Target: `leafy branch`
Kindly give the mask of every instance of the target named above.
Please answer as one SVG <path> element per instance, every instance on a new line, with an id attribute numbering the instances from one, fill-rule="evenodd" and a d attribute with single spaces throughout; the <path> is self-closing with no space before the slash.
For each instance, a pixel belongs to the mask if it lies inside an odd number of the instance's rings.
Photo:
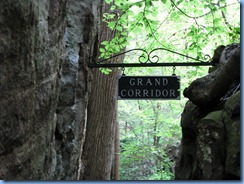
<path id="1" fill-rule="evenodd" d="M 177 9 L 184 15 L 189 18 L 194 19 L 198 19 L 208 15 L 212 13 L 212 10 L 211 10 L 208 12 L 204 14 L 197 16 L 193 16 L 189 15 L 182 10 L 175 4 L 173 0 L 170 0 L 171 2 L 176 8 Z M 223 9 L 229 6 L 236 5 L 236 3 L 233 3 L 229 4 L 225 4 L 224 6 L 220 6 L 217 8 L 222 9 Z M 214 5 L 213 3 L 212 5 Z"/>
<path id="2" fill-rule="evenodd" d="M 216 12 L 221 10 L 222 17 L 225 21 L 225 24 L 229 27 L 230 31 L 231 25 L 227 20 L 223 10 L 227 7 L 232 5 L 236 5 L 238 3 L 226 4 L 222 5 L 215 3 L 215 4 L 208 0 L 203 5 L 204 10 L 209 9 L 209 11 L 196 16 L 190 15 L 183 9 L 178 6 L 184 1 L 180 1 L 176 4 L 174 0 L 170 0 L 168 4 L 166 0 L 161 0 L 165 7 L 169 7 L 170 9 L 163 21 L 155 21 L 155 19 L 150 17 L 156 17 L 158 11 L 154 4 L 156 2 L 158 6 L 158 0 L 141 0 L 136 2 L 132 2 L 119 0 L 115 0 L 115 5 L 111 7 L 111 14 L 118 16 L 117 21 L 111 21 L 112 15 L 106 15 L 105 20 L 110 28 L 110 29 L 118 31 L 117 32 L 113 39 L 109 41 L 105 41 L 101 44 L 104 46 L 100 50 L 102 54 L 101 54 L 100 58 L 107 58 L 114 54 L 119 53 L 121 49 L 125 48 L 128 44 L 131 38 L 130 33 L 134 36 L 139 35 L 143 32 L 142 36 L 143 35 L 147 37 L 143 40 L 140 40 L 141 46 L 145 45 L 145 47 L 149 48 L 154 47 L 156 43 L 161 46 L 166 47 L 171 46 L 163 43 L 165 43 L 173 37 L 177 40 L 178 34 L 181 35 L 181 39 L 185 39 L 187 36 L 192 42 L 189 46 L 193 53 L 195 48 L 197 53 L 199 53 L 203 46 L 207 44 L 207 37 L 214 33 L 218 33 L 222 31 L 223 27 L 220 26 L 220 16 Z M 194 24 L 191 25 L 186 28 L 185 27 L 173 33 L 166 38 L 165 34 L 164 42 L 159 35 L 160 29 L 167 21 L 172 20 L 179 20 L 180 14 L 186 17 L 193 20 Z M 214 24 L 211 26 L 208 24 L 204 24 L 202 18 L 209 16 L 211 14 L 210 22 Z M 192 4 L 195 8 L 197 13 L 198 5 Z M 235 31 L 234 35 L 238 32 L 238 28 L 234 28 Z M 137 13 L 133 12 L 134 9 L 139 10 Z M 174 11 L 176 8 L 180 13 Z M 111 2 L 111 0 L 106 1 Z M 146 42 L 150 42 L 149 44 Z"/>

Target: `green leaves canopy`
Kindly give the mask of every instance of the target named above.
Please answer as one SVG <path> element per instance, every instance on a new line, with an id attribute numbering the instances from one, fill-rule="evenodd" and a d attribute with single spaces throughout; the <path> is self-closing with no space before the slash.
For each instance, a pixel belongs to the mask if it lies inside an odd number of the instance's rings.
<path id="1" fill-rule="evenodd" d="M 225 45 L 234 42 L 239 42 L 240 36 L 240 3 L 236 0 L 167 0 L 169 1 L 163 0 L 115 0 L 110 13 L 104 15 L 104 20 L 112 30 L 117 30 L 118 32 L 112 40 L 103 42 L 104 52 L 101 53 L 101 59 L 119 52 L 123 48 L 131 49 L 137 47 L 149 50 L 154 48 L 161 47 L 179 51 L 182 53 L 190 54 L 194 57 L 202 58 L 206 54 L 211 55 L 214 49 L 219 45 Z M 111 20 L 111 17 L 118 16 L 118 21 Z M 106 0 L 107 3 L 111 3 L 111 0 Z"/>

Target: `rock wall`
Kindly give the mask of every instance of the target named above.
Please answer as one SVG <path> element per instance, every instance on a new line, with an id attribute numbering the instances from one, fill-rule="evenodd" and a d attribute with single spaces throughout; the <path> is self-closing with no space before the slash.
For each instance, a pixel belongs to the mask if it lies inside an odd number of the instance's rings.
<path id="1" fill-rule="evenodd" d="M 234 66 L 240 64 L 240 48 L 239 44 L 234 44 L 226 47 L 223 51 L 219 59 L 219 63 L 214 67 L 210 69 L 210 74 L 212 81 L 210 81 L 208 76 L 193 82 L 190 89 L 189 100 L 186 105 L 181 119 L 182 135 L 180 154 L 179 158 L 176 163 L 175 174 L 175 180 L 236 180 L 240 179 L 240 79 L 233 78 L 231 85 L 226 86 L 227 90 L 220 92 L 225 94 L 222 97 L 218 95 L 219 91 L 215 91 L 215 98 L 211 102 L 202 104 L 198 103 L 194 104 L 191 99 L 196 100 L 197 93 L 196 92 L 198 87 L 202 90 L 202 94 L 208 94 L 208 89 L 202 86 L 207 85 L 213 81 L 214 86 L 215 85 L 221 86 L 219 82 L 227 85 L 226 81 L 222 81 L 218 76 L 227 70 L 224 68 L 233 66 L 226 63 L 234 62 L 233 68 Z M 235 70 L 237 77 L 240 71 Z M 231 57 L 237 53 L 236 57 Z M 203 92 L 205 88 L 207 92 Z"/>
<path id="2" fill-rule="evenodd" d="M 0 2 L 0 113 L 0 179 L 9 180 L 26 180 L 33 179 L 37 180 L 66 179 L 79 179 L 80 158 L 85 137 L 86 123 L 86 111 L 90 77 L 86 66 L 92 56 L 96 55 L 94 48 L 99 27 L 100 15 L 100 0 L 26 0 L 22 1 L 9 0 Z"/>
<path id="3" fill-rule="evenodd" d="M 85 139 L 87 116 L 88 94 L 90 90 L 90 85 L 91 77 L 89 73 L 87 65 L 91 58 L 91 56 L 96 57 L 96 47 L 94 50 L 95 43 L 98 41 L 97 38 L 100 22 L 100 16 L 99 1 L 95 1 L 87 0 L 83 1 L 77 0 L 71 0 L 68 5 L 67 12 L 67 25 L 65 35 L 66 57 L 62 66 L 61 89 L 57 110 L 57 124 L 55 132 L 55 141 L 56 159 L 57 163 L 55 173 L 55 178 L 60 179 L 66 179 L 70 180 L 79 179 L 81 163 L 81 158 L 83 146 Z"/>
<path id="4" fill-rule="evenodd" d="M 65 29 L 65 23 L 66 1 L 32 1 L 30 0 L 20 1 L 9 0 L 0 2 L 0 61 L 1 97 L 0 106 L 1 110 L 0 135 L 0 179 L 34 179 L 49 178 L 49 169 L 52 164 L 52 157 L 54 144 L 53 139 L 53 133 L 55 129 L 56 114 L 55 114 L 59 90 L 59 78 L 61 70 L 61 64 L 64 58 L 64 48 L 63 37 Z"/>

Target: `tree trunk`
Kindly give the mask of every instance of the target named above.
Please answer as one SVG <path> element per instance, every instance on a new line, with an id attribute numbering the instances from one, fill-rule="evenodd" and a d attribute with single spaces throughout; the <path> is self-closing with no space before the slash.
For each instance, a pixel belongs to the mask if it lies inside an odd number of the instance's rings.
<path id="1" fill-rule="evenodd" d="M 115 151 L 114 166 L 114 180 L 120 180 L 120 171 L 119 173 L 120 165 L 120 136 L 119 123 L 117 122 L 116 121 L 115 137 Z"/>
<path id="2" fill-rule="evenodd" d="M 111 175 L 112 163 L 114 152 L 115 125 L 117 118 L 117 112 L 115 107 L 117 107 L 116 86 L 117 83 L 118 69 L 113 69 L 113 71 L 108 75 L 103 74 L 99 69 L 92 69 L 93 76 L 93 80 L 91 92 L 89 99 L 88 107 L 86 139 L 84 146 L 84 153 L 82 156 L 82 161 L 84 164 L 83 168 L 81 171 L 81 179 L 90 180 L 111 180 Z M 101 41 L 100 43 L 105 40 L 110 40 L 114 36 L 116 32 L 108 29 L 104 22 L 101 29 L 102 31 L 99 37 Z M 112 59 L 111 62 L 117 62 L 123 60 L 123 56 L 121 57 Z M 103 12 L 109 12 L 110 6 L 104 4 L 104 8 Z"/>

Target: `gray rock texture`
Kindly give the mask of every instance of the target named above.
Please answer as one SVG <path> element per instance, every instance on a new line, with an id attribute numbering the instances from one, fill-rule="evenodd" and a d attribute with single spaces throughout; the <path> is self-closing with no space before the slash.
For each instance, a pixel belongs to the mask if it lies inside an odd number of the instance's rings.
<path id="1" fill-rule="evenodd" d="M 239 180 L 241 176 L 240 175 L 240 104 L 240 81 L 235 78 L 234 76 L 231 84 L 229 79 L 230 86 L 226 86 L 227 91 L 221 91 L 221 93 L 226 93 L 222 97 L 217 99 L 218 95 L 216 93 L 214 101 L 218 103 L 209 102 L 211 106 L 205 102 L 204 106 L 195 104 L 191 101 L 188 101 L 182 114 L 181 122 L 182 132 L 182 136 L 180 154 L 175 166 L 175 180 Z M 211 79 L 219 85 L 219 81 L 214 81 L 216 80 L 222 79 L 216 75 L 220 74 L 223 75 L 223 73 L 217 71 L 226 66 L 230 67 L 233 66 L 227 63 L 230 62 L 235 62 L 233 59 L 237 58 L 236 62 L 241 62 L 236 54 L 234 58 L 232 55 L 237 53 L 236 51 L 238 44 L 233 44 L 226 47 L 221 56 L 219 64 L 212 69 L 211 72 L 215 72 L 216 76 Z M 199 83 L 195 86 L 204 92 L 204 88 L 198 87 L 207 81 L 203 78 L 200 79 L 197 79 Z M 194 95 L 194 85 L 192 85 L 192 95 Z M 238 70 L 236 70 L 236 76 L 240 75 Z M 222 83 L 228 85 L 224 80 Z"/>
<path id="2" fill-rule="evenodd" d="M 57 163 L 55 171 L 55 178 L 72 180 L 79 179 L 81 163 L 81 158 L 83 146 L 85 139 L 87 116 L 88 93 L 90 90 L 90 85 L 91 77 L 89 73 L 87 65 L 91 58 L 91 55 L 95 56 L 94 44 L 98 41 L 96 37 L 99 28 L 100 16 L 98 7 L 99 5 L 99 1 L 95 1 L 87 0 L 83 1 L 75 0 L 70 0 L 67 9 L 67 25 L 65 35 L 65 39 L 66 55 L 65 60 L 62 66 L 61 87 L 57 109 L 57 121 L 55 133 L 55 139 L 56 161 Z"/>
<path id="3" fill-rule="evenodd" d="M 63 179 L 78 179 L 79 168 L 81 164 L 80 158 L 85 137 L 86 123 L 86 116 L 90 76 L 86 65 L 95 54 L 94 47 L 99 27 L 100 15 L 99 0 L 19 0 L 0 0 L 0 7 L 0 179 L 9 180 L 27 180 L 31 179 L 40 180 Z"/>
<path id="4" fill-rule="evenodd" d="M 56 109 L 59 91 L 59 81 L 61 69 L 61 64 L 64 59 L 64 48 L 63 37 L 66 25 L 65 20 L 66 4 L 66 0 L 56 1 L 32 1 L 30 0 L 20 1 L 9 0 L 0 2 L 0 71 L 1 86 L 0 101 L 0 162 L 0 179 L 33 179 L 50 178 L 50 170 L 52 170 L 54 149 L 54 141 L 53 132 L 55 131 Z"/>

